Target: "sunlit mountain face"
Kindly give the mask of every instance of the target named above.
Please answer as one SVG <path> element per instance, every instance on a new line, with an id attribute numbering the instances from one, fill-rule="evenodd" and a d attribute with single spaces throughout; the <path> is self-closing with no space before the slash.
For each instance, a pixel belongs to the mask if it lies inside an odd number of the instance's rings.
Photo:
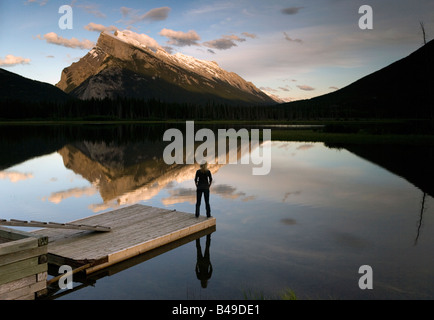
<path id="1" fill-rule="evenodd" d="M 82 99 L 126 98 L 155 99 L 166 102 L 187 103 L 195 103 L 202 104 L 212 102 L 234 104 L 277 104 L 274 100 L 251 83 L 246 81 L 237 74 L 222 69 L 216 62 L 201 60 L 179 53 L 173 55 L 160 48 L 154 50 L 147 46 L 137 34 L 127 30 L 123 32 L 117 30 L 114 34 L 107 32 L 101 33 L 96 46 L 79 61 L 64 69 L 60 80 L 56 86 L 75 97 Z"/>

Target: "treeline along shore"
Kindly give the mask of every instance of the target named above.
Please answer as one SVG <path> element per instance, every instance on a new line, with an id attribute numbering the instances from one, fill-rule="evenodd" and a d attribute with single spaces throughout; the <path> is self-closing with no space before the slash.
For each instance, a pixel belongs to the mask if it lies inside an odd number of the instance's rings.
<path id="1" fill-rule="evenodd" d="M 434 121 L 434 113 L 432 108 L 415 108 L 409 105 L 404 106 L 396 105 L 395 107 L 375 105 L 358 106 L 329 104 L 323 102 L 319 103 L 307 100 L 269 106 L 237 106 L 210 102 L 204 105 L 169 103 L 156 100 L 145 101 L 140 99 L 119 98 L 115 99 L 103 99 L 81 100 L 73 99 L 66 101 L 46 101 L 32 102 L 16 100 L 6 100 L 0 101 L 0 121 L 41 120 L 53 121 L 60 120 L 88 120 L 139 121 L 190 120 L 209 120 L 214 121 L 218 120 L 235 121 L 284 121 L 307 120 L 344 120 L 367 119 L 420 119 Z"/>

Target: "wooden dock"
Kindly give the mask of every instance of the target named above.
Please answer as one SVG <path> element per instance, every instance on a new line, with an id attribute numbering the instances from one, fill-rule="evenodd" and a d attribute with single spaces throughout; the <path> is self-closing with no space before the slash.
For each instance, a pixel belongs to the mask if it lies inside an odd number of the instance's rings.
<path id="1" fill-rule="evenodd" d="M 2 227 L 0 227 L 0 300 L 33 300 L 37 297 L 45 293 L 46 289 L 47 269 L 48 269 L 47 260 L 47 238 L 43 236 L 37 236 L 29 233 Z"/>
<path id="2" fill-rule="evenodd" d="M 77 225 L 97 225 L 111 228 L 109 232 L 101 232 L 67 229 L 41 229 L 32 232 L 38 235 L 48 237 L 48 263 L 56 265 L 68 265 L 75 269 L 85 266 L 84 271 L 89 274 L 173 242 L 209 228 L 215 228 L 216 219 L 202 216 L 195 218 L 194 214 L 187 213 L 136 204 L 132 206 L 104 213 L 99 214 L 72 222 Z"/>

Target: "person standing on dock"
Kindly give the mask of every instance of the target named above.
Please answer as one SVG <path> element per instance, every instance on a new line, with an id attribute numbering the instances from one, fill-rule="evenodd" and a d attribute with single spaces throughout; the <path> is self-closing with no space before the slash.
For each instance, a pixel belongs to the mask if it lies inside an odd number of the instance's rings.
<path id="1" fill-rule="evenodd" d="M 195 179 L 194 179 L 197 190 L 196 189 L 197 195 L 196 210 L 195 215 L 197 219 L 200 214 L 200 210 L 202 195 L 203 193 L 204 197 L 206 206 L 206 213 L 208 218 L 212 217 L 211 216 L 211 210 L 209 201 L 210 191 L 210 187 L 212 183 L 212 176 L 210 170 L 208 170 L 206 161 L 200 165 L 200 169 L 196 171 Z"/>

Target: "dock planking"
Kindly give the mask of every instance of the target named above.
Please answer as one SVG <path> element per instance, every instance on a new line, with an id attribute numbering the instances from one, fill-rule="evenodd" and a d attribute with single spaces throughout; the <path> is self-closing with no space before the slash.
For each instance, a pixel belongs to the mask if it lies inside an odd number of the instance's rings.
<path id="1" fill-rule="evenodd" d="M 69 265 L 75 269 L 87 264 L 92 265 L 84 271 L 89 274 L 112 265 L 173 242 L 216 225 L 216 219 L 203 217 L 195 218 L 194 214 L 136 204 L 131 206 L 99 214 L 72 222 L 72 223 L 87 225 L 98 225 L 112 228 L 110 232 L 98 232 L 68 229 L 43 229 L 32 231 L 36 234 L 48 237 L 48 262 L 55 265 Z"/>

